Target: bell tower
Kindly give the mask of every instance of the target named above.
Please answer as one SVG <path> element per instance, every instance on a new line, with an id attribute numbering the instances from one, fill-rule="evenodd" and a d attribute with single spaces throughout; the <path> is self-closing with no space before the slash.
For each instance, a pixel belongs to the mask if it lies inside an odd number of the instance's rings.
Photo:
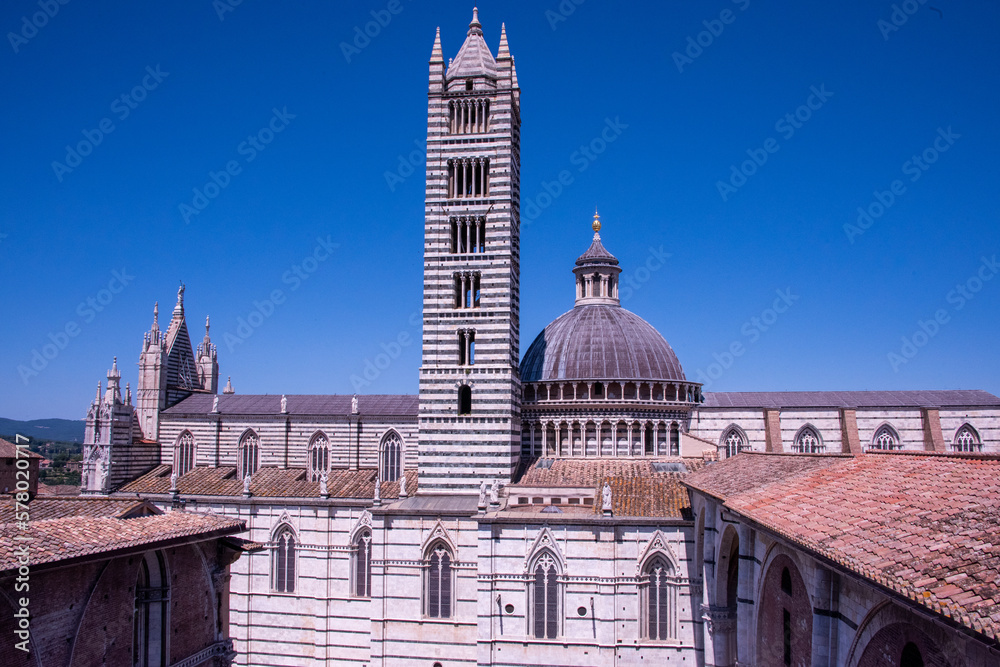
<path id="1" fill-rule="evenodd" d="M 425 218 L 423 336 L 419 391 L 419 462 L 421 491 L 474 494 L 483 480 L 509 482 L 517 466 L 520 447 L 519 315 L 519 255 L 520 89 L 503 26 L 496 59 L 486 44 L 475 8 L 466 38 L 456 57 L 445 65 L 438 29 L 430 60 Z"/>

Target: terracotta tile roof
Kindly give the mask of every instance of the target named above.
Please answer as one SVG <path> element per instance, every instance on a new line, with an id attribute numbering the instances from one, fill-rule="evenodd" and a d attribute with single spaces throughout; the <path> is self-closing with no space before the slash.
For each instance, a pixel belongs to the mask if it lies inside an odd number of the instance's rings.
<path id="1" fill-rule="evenodd" d="M 856 408 L 871 407 L 954 407 L 959 406 L 1000 407 L 1000 398 L 988 392 L 980 390 L 934 390 L 886 391 L 808 391 L 786 392 L 705 392 L 702 407 L 709 408 L 770 408 L 774 409 L 813 407 Z"/>
<path id="2" fill-rule="evenodd" d="M 50 485 L 39 482 L 37 492 L 39 496 L 49 496 L 53 495 L 62 496 L 76 496 L 80 494 L 80 485 Z"/>
<path id="3" fill-rule="evenodd" d="M 18 449 L 16 445 L 4 439 L 0 438 L 0 458 L 10 458 L 17 457 L 18 455 L 16 450 Z M 19 457 L 24 458 L 42 459 L 42 456 L 23 447 L 21 447 L 22 453 Z M 27 453 L 27 457 L 25 457 L 25 453 Z"/>
<path id="4" fill-rule="evenodd" d="M 117 499 L 86 497 L 65 497 L 37 496 L 28 504 L 31 522 L 75 516 L 126 518 L 161 513 L 152 504 L 140 499 Z M 0 498 L 0 523 L 15 522 L 15 504 L 13 498 Z"/>
<path id="5" fill-rule="evenodd" d="M 219 415 L 281 415 L 281 395 L 235 395 L 193 394 L 163 412 L 168 415 L 211 415 L 214 400 L 218 398 Z M 352 395 L 290 395 L 286 395 L 288 415 L 331 416 L 347 416 L 352 413 Z M 359 413 L 364 416 L 417 417 L 418 395 L 358 395 Z"/>
<path id="6" fill-rule="evenodd" d="M 253 496 L 270 497 L 320 498 L 318 481 L 309 481 L 306 470 L 302 468 L 283 469 L 271 467 L 261 467 L 251 478 L 250 491 Z M 236 476 L 236 468 L 232 466 L 196 467 L 179 478 L 177 484 L 179 495 L 243 496 L 243 481 Z M 328 490 L 330 498 L 373 498 L 377 470 L 373 468 L 364 468 L 356 470 L 333 469 L 328 476 Z M 170 465 L 160 465 L 144 475 L 118 488 L 119 493 L 170 494 Z M 380 493 L 382 498 L 398 498 L 399 482 L 382 482 Z M 417 470 L 405 470 L 408 494 L 413 494 L 417 487 Z"/>
<path id="7" fill-rule="evenodd" d="M 758 452 L 742 452 L 737 456 L 706 466 L 697 473 L 685 478 L 683 483 L 687 486 L 714 497 L 724 500 L 733 495 L 762 487 L 800 473 L 826 468 L 848 455 L 806 454 L 770 454 Z"/>
<path id="8" fill-rule="evenodd" d="M 786 478 L 727 497 L 726 506 L 772 532 L 855 573 L 993 639 L 1000 638 L 1000 456 L 941 454 L 922 452 L 871 453 L 835 461 L 831 465 L 790 473 Z M 752 459 L 741 455 L 685 480 L 693 488 L 703 483 L 704 476 L 739 467 Z"/>
<path id="9" fill-rule="evenodd" d="M 158 548 L 185 538 L 200 537 L 207 539 L 242 532 L 245 528 L 245 521 L 220 516 L 182 512 L 171 512 L 164 514 L 128 519 L 105 517 L 77 516 L 31 522 L 29 530 L 24 532 L 14 523 L 0 523 L 0 573 L 19 567 L 17 549 L 25 543 L 29 546 L 32 566 L 91 556 L 99 557 L 110 552 L 137 547 Z M 15 539 L 26 535 L 31 537 L 31 542 L 20 542 Z"/>
<path id="10" fill-rule="evenodd" d="M 596 459 L 568 459 L 541 459 L 535 462 L 515 484 L 508 487 L 508 496 L 516 496 L 521 487 L 593 487 L 596 502 L 590 512 L 601 514 L 601 494 L 605 480 L 609 482 L 612 490 L 612 511 L 615 516 L 648 517 L 662 517 L 688 520 L 690 507 L 688 492 L 679 482 L 686 473 L 657 471 L 653 464 L 668 463 L 682 463 L 689 472 L 703 467 L 702 459 L 622 459 L 618 458 Z"/>

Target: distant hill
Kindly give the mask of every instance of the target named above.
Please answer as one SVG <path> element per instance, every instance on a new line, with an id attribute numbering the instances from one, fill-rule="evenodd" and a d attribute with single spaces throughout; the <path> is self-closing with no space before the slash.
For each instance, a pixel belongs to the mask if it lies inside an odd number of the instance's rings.
<path id="1" fill-rule="evenodd" d="M 84 436 L 85 424 L 84 420 L 48 419 L 22 421 L 0 418 L 0 433 L 12 436 L 20 434 L 38 439 L 82 443 Z"/>

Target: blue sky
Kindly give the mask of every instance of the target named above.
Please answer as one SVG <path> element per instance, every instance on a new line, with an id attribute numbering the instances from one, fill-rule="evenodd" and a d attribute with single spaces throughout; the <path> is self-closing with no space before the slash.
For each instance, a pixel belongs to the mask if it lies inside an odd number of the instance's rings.
<path id="1" fill-rule="evenodd" d="M 984 0 L 894 3 L 635 2 L 480 3 L 486 41 L 495 52 L 504 20 L 522 89 L 522 355 L 540 328 L 573 305 L 572 263 L 589 244 L 591 212 L 601 210 L 604 240 L 635 285 L 623 304 L 655 325 L 676 350 L 688 376 L 715 390 L 982 388 L 1000 394 L 997 331 L 1000 296 L 997 186 L 1000 5 Z M 205 315 L 211 315 L 223 375 L 242 393 L 410 393 L 418 387 L 424 179 L 408 156 L 425 142 L 427 66 L 436 25 L 441 27 L 445 58 L 456 55 L 471 19 L 471 3 L 411 2 L 266 3 L 260 0 L 101 4 L 14 0 L 0 8 L 0 85 L 9 93 L 0 113 L 6 135 L 0 173 L 0 293 L 8 319 L 0 335 L 0 415 L 10 418 L 81 417 L 114 356 L 134 389 L 140 344 L 157 300 L 166 320 L 181 280 L 192 338 L 200 341 Z M 277 289 L 284 298 L 250 335 L 234 340 L 240 322 Z M 386 365 L 359 386 L 368 362 L 387 350 L 397 355 Z M 563 169 L 573 178 L 555 197 L 546 197 Z M 324 261 L 306 261 L 323 244 L 336 246 Z"/>

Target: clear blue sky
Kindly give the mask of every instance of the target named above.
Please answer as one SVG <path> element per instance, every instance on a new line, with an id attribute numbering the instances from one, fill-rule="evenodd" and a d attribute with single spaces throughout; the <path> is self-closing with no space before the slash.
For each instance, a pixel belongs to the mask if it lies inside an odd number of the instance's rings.
<path id="1" fill-rule="evenodd" d="M 596 205 L 604 221 L 603 239 L 638 287 L 624 305 L 650 321 L 671 343 L 692 380 L 714 375 L 708 390 L 979 388 L 1000 393 L 997 335 L 1000 279 L 976 282 L 998 270 L 982 260 L 1000 254 L 997 193 L 1000 4 L 986 0 L 934 0 L 893 18 L 893 3 L 653 2 L 572 2 L 539 2 L 479 4 L 487 42 L 495 52 L 504 20 L 522 88 L 522 212 L 565 169 L 574 180 L 522 230 L 522 354 L 544 325 L 573 305 L 572 262 L 590 242 L 589 222 Z M 416 392 L 421 293 L 424 178 L 421 165 L 409 176 L 399 161 L 425 141 L 427 66 L 436 26 L 440 26 L 446 59 L 455 55 L 465 35 L 473 6 L 456 2 L 384 2 L 278 3 L 246 0 L 219 18 L 219 2 L 67 4 L 28 28 L 39 2 L 12 0 L 0 8 L 3 159 L 0 163 L 0 290 L 7 322 L 0 333 L 0 416 L 81 418 L 114 355 L 134 389 L 141 342 L 157 299 L 166 320 L 183 279 L 191 338 L 200 341 L 204 317 L 211 314 L 221 367 L 240 393 L 351 393 L 366 364 L 400 336 L 410 341 L 362 393 Z M 224 342 L 260 301 L 279 288 L 286 299 L 239 345 Z M 179 208 L 232 160 L 238 171 L 188 223 Z M 297 285 L 287 272 L 313 254 L 319 237 L 339 246 Z M 619 123 L 616 138 L 591 160 L 576 152 L 599 138 L 608 121 Z M 273 121 L 281 130 L 261 150 L 242 143 L 272 122 L 275 110 L 295 116 Z M 845 231 L 877 197 L 890 204 L 859 233 Z M 65 344 L 36 376 L 23 373 L 52 338 Z M 385 23 L 362 49 L 345 51 L 374 13 Z M 103 123 L 114 127 L 79 162 L 65 150 L 96 136 Z M 937 312 L 942 321 L 911 350 L 903 347 Z M 796 297 L 784 313 L 769 313 L 778 289 Z M 735 344 L 741 352 L 726 369 L 710 367 Z M 127 284 L 116 294 L 101 291 L 124 269 Z M 731 174 L 754 155 L 763 165 L 745 164 L 746 182 Z M 390 189 L 385 172 L 406 176 Z M 77 336 L 60 339 L 68 324 Z"/>

